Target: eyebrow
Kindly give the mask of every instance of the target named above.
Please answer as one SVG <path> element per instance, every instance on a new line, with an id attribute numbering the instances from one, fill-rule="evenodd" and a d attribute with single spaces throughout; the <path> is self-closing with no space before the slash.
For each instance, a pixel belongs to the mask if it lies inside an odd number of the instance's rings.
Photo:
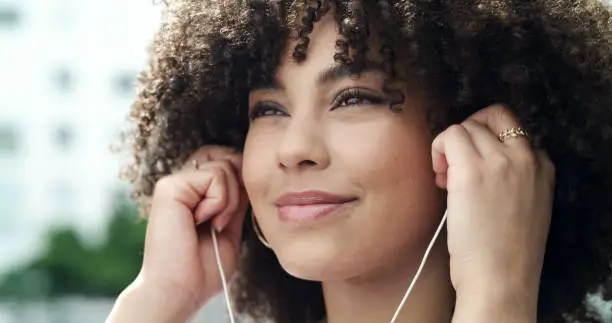
<path id="1" fill-rule="evenodd" d="M 364 73 L 373 72 L 377 72 L 384 73 L 384 71 L 380 65 L 374 64 L 367 64 L 357 69 L 356 68 L 343 64 L 341 65 L 336 65 L 327 69 L 322 71 L 319 75 L 317 79 L 317 84 L 323 85 L 335 82 L 345 78 L 357 76 Z"/>
<path id="2" fill-rule="evenodd" d="M 332 66 L 320 72 L 317 78 L 317 85 L 324 85 L 338 81 L 346 78 L 360 75 L 364 73 L 375 72 L 386 74 L 383 68 L 378 64 L 369 63 L 364 65 L 358 69 L 344 64 L 340 64 Z M 284 86 L 278 82 L 276 78 L 273 79 L 253 87 L 253 90 L 283 90 Z"/>

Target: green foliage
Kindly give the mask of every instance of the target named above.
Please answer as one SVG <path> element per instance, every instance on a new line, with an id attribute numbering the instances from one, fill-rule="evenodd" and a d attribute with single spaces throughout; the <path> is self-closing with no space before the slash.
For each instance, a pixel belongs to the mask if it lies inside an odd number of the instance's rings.
<path id="1" fill-rule="evenodd" d="M 47 236 L 46 249 L 26 265 L 7 274 L 0 280 L 0 298 L 23 299 L 45 298 L 66 295 L 115 296 L 119 293 L 136 277 L 141 265 L 145 231 L 145 222 L 138 218 L 138 213 L 134 206 L 122 199 L 116 206 L 106 229 L 106 237 L 104 242 L 97 246 L 90 246 L 83 242 L 78 233 L 72 228 L 59 228 L 51 230 Z"/>

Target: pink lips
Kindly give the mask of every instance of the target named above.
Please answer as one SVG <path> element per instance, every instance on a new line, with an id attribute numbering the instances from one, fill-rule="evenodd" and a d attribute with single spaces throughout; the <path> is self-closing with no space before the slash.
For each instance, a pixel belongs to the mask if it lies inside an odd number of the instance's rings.
<path id="1" fill-rule="evenodd" d="M 285 194 L 278 198 L 275 203 L 278 209 L 280 220 L 290 222 L 306 222 L 324 217 L 344 207 L 349 203 L 357 200 L 357 198 L 337 195 L 319 191 L 306 191 Z"/>

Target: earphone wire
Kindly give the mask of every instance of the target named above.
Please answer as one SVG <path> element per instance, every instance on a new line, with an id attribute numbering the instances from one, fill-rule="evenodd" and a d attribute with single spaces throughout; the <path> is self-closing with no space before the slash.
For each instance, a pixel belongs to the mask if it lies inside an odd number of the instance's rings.
<path id="1" fill-rule="evenodd" d="M 408 297 L 412 291 L 422 271 L 430 253 L 446 221 L 447 217 L 448 210 L 446 210 L 435 233 L 428 246 L 421 261 L 420 265 L 411 282 L 392 319 L 391 318 L 391 323 L 395 323 Z"/>
<path id="2" fill-rule="evenodd" d="M 418 269 L 400 303 L 390 323 L 395 323 L 408 297 L 412 291 L 422 271 L 432 249 L 447 219 L 447 210 L 446 210 L 435 233 L 430 242 L 425 252 Z M 222 282 L 223 290 L 227 309 L 231 323 L 235 322 L 228 289 L 223 267 L 221 262 L 219 249 L 217 241 L 216 232 L 211 225 L 211 233 L 217 264 Z"/>
<path id="3" fill-rule="evenodd" d="M 221 260 L 218 245 L 216 233 L 215 229 L 211 226 L 211 233 L 216 260 L 222 284 L 226 305 L 226 306 L 231 323 L 235 323 L 234 314 L 232 308 L 227 284 L 224 271 Z"/>

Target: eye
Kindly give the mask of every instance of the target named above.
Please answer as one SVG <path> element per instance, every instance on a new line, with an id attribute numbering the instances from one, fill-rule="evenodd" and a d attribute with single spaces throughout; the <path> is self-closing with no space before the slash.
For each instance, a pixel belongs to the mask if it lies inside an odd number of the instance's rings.
<path id="1" fill-rule="evenodd" d="M 259 102 L 251 109 L 249 116 L 252 121 L 260 117 L 284 116 L 288 115 L 280 106 L 274 103 L 270 102 Z"/>
<path id="2" fill-rule="evenodd" d="M 332 109 L 349 106 L 370 105 L 379 105 L 386 102 L 384 98 L 371 92 L 371 91 L 359 88 L 351 88 L 343 91 L 338 94 L 334 99 L 332 105 Z"/>

